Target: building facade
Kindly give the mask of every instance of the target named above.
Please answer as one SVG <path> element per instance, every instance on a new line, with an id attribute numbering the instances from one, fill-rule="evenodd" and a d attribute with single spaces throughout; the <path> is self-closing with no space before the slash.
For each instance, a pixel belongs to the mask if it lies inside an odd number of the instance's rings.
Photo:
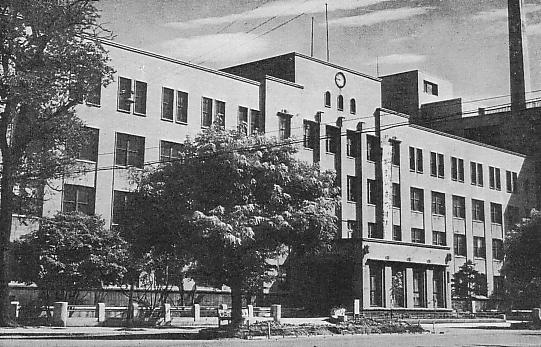
<path id="1" fill-rule="evenodd" d="M 343 305 L 360 298 L 363 310 L 396 307 L 415 310 L 447 310 L 451 308 L 451 276 L 467 260 L 474 261 L 478 270 L 487 276 L 488 294 L 497 291 L 501 281 L 502 247 L 504 235 L 519 214 L 532 207 L 534 197 L 522 188 L 532 173 L 526 156 L 424 127 L 411 122 L 408 115 L 382 107 L 382 80 L 353 70 L 296 53 L 288 54 L 221 70 L 213 70 L 111 42 L 104 42 L 116 71 L 115 82 L 100 91 L 100 96 L 78 107 L 77 113 L 94 132 L 94 144 L 80 154 L 78 174 L 52 182 L 45 193 L 43 215 L 51 215 L 58 211 L 78 211 L 101 215 L 111 227 L 117 223 L 133 185 L 130 181 L 130 173 L 151 165 L 176 158 L 178 149 L 186 137 L 192 137 L 215 122 L 249 133 L 260 132 L 283 139 L 291 137 L 299 140 L 299 159 L 319 164 L 322 170 L 335 170 L 342 193 L 339 213 L 340 227 L 337 239 L 349 255 L 345 271 L 331 271 L 346 276 L 327 281 L 328 285 L 316 295 L 324 300 L 339 286 L 345 287 L 338 299 Z M 400 293 L 391 292 L 393 279 L 403 278 Z M 440 93 L 435 87 L 422 85 L 423 90 Z"/>

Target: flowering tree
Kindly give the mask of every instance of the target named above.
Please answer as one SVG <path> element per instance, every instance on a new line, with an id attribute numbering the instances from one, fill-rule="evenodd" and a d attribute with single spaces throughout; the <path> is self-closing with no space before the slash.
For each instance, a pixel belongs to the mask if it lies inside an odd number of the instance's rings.
<path id="1" fill-rule="evenodd" d="M 238 131 L 228 131 L 218 128 L 210 128 L 195 138 L 184 143 L 178 158 L 143 177 L 130 216 L 127 229 L 135 233 L 134 240 L 163 251 L 180 254 L 192 264 L 191 277 L 215 286 L 228 285 L 231 289 L 233 322 L 241 322 L 242 295 L 260 287 L 272 277 L 269 259 L 287 255 L 289 250 L 301 254 L 316 254 L 329 250 L 336 232 L 335 201 L 337 190 L 334 186 L 334 174 L 319 171 L 317 167 L 296 160 L 294 156 L 296 149 L 291 143 L 282 143 L 260 136 L 248 137 Z"/>

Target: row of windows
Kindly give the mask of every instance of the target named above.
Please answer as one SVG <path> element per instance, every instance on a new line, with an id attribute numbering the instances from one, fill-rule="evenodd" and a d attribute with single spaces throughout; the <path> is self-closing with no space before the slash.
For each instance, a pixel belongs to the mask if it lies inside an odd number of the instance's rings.
<path id="1" fill-rule="evenodd" d="M 147 84 L 141 81 L 133 80 L 123 77 L 119 77 L 119 85 L 117 103 L 117 107 L 118 111 L 144 116 L 147 114 Z M 186 92 L 166 87 L 162 87 L 162 91 L 161 118 L 166 121 L 175 122 L 183 124 L 188 124 L 188 93 Z M 202 97 L 201 102 L 201 127 L 208 127 L 215 123 L 221 125 L 225 125 L 226 112 L 224 101 L 216 100 L 206 97 Z M 256 110 L 251 110 L 248 113 L 248 108 L 239 106 L 238 111 L 238 122 L 239 130 L 248 133 L 264 132 L 264 120 L 260 112 Z"/>
<path id="2" fill-rule="evenodd" d="M 466 236 L 463 234 L 454 234 L 454 254 L 462 256 L 466 256 Z M 485 238 L 476 236 L 473 239 L 473 253 L 475 257 L 486 258 Z M 492 239 L 492 255 L 494 260 L 503 260 L 504 255 L 503 246 L 503 241 L 500 239 Z M 432 245 L 446 246 L 447 242 L 446 237 L 446 232 L 444 231 L 432 230 Z M 411 228 L 411 242 L 423 244 L 425 243 L 425 230 L 418 228 Z M 375 223 L 368 223 L 368 237 L 370 238 L 383 239 L 383 232 L 377 226 Z M 360 235 L 358 221 L 348 221 L 348 230 L 350 237 L 354 235 Z M 395 241 L 402 241 L 402 233 L 401 226 L 397 225 L 393 225 L 393 230 L 392 239 Z"/>
<path id="3" fill-rule="evenodd" d="M 93 215 L 95 212 L 95 190 L 93 187 L 89 187 L 77 185 L 65 184 L 63 188 L 62 207 L 62 212 L 80 212 L 89 215 Z M 132 193 L 114 190 L 113 195 L 113 211 L 112 220 L 113 224 L 121 224 L 125 217 L 127 207 L 132 197 Z"/>
<path id="4" fill-rule="evenodd" d="M 410 206 L 412 211 L 424 213 L 424 190 L 419 188 L 410 187 Z M 432 191 L 432 214 L 437 215 L 446 215 L 446 210 L 445 193 Z M 347 176 L 347 200 L 351 202 L 359 202 L 359 192 L 358 181 L 355 176 Z M 453 217 L 461 218 L 465 218 L 465 197 L 452 195 L 452 209 Z M 476 221 L 485 221 L 484 210 L 484 201 L 472 199 L 472 219 Z M 377 200 L 377 186 L 375 180 L 367 179 L 367 204 L 376 204 Z M 491 222 L 495 224 L 502 224 L 502 215 L 503 213 L 501 204 L 490 202 Z M 401 201 L 400 184 L 393 183 L 392 188 L 392 207 L 401 208 Z M 510 209 L 508 213 L 512 213 Z"/>
<path id="5" fill-rule="evenodd" d="M 479 258 L 486 258 L 486 242 L 484 237 L 474 236 L 473 239 L 473 256 Z M 466 236 L 463 234 L 454 234 L 454 254 L 460 256 L 467 256 Z M 503 240 L 499 239 L 492 239 L 492 255 L 493 259 L 498 260 L 503 260 L 504 256 Z"/>
<path id="6" fill-rule="evenodd" d="M 324 95 L 324 106 L 330 108 L 331 106 L 331 95 L 330 91 L 326 91 Z M 337 100 L 337 110 L 339 111 L 343 111 L 344 109 L 344 98 L 342 95 L 338 95 Z M 349 110 L 351 114 L 356 114 L 356 100 L 352 97 L 349 102 Z"/>

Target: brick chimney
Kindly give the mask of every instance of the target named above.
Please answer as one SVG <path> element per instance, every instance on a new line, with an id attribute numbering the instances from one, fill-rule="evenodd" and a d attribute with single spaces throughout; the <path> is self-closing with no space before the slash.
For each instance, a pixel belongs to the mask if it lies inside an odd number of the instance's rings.
<path id="1" fill-rule="evenodd" d="M 525 28 L 525 20 L 523 10 L 523 0 L 508 0 L 508 15 L 509 37 L 510 80 L 511 108 L 513 113 L 524 109 L 526 105 L 526 99 L 525 95 L 526 89 L 530 87 L 528 56 L 526 35 Z"/>

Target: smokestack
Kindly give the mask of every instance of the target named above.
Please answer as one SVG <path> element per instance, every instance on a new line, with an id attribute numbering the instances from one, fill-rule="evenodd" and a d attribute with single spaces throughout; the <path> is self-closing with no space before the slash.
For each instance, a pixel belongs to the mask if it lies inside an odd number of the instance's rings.
<path id="1" fill-rule="evenodd" d="M 525 26 L 525 20 L 523 17 L 523 0 L 508 0 L 508 15 L 509 37 L 510 78 L 511 109 L 513 113 L 520 110 L 524 109 L 526 105 L 525 94 L 527 87 L 529 90 L 529 70 L 527 44 Z"/>

